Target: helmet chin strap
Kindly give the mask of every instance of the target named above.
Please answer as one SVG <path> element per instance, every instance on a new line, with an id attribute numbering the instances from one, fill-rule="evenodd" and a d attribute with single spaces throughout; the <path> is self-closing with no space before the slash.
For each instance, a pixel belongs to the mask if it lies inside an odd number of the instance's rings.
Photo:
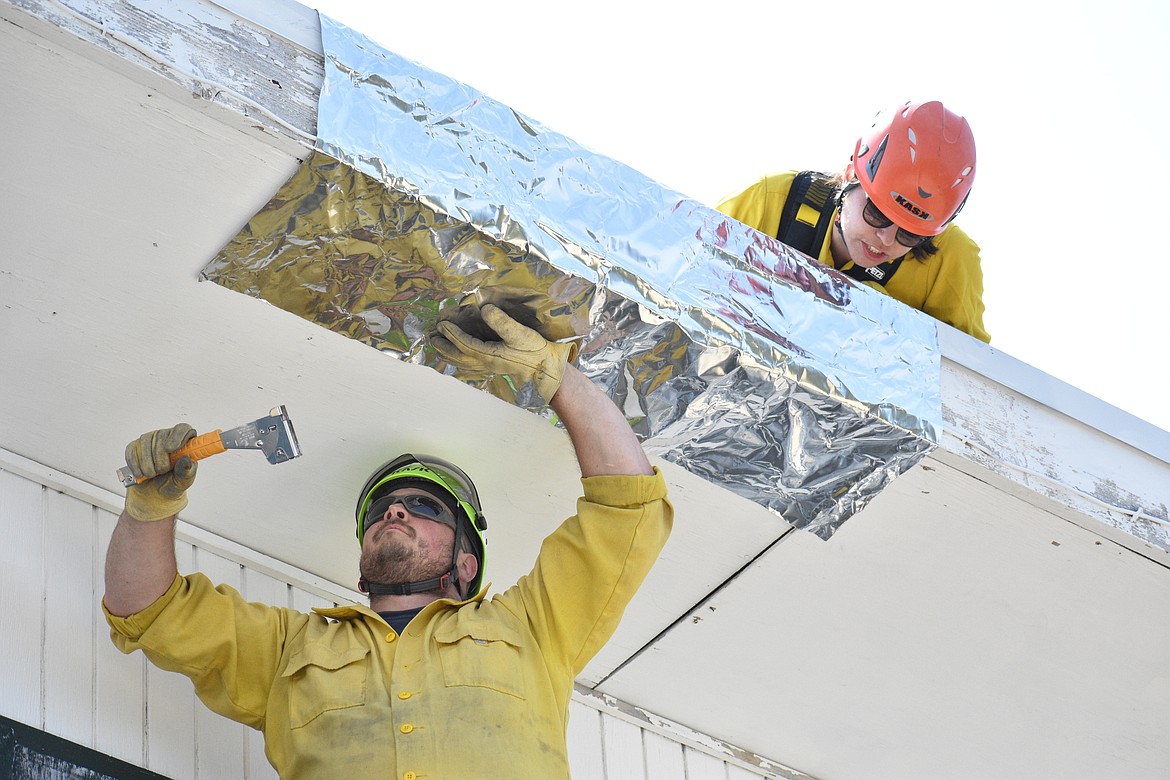
<path id="1" fill-rule="evenodd" d="M 444 592 L 451 585 L 454 580 L 453 572 L 447 572 L 439 577 L 426 580 L 408 583 L 390 584 L 376 583 L 363 578 L 359 580 L 358 585 L 360 591 L 371 595 L 409 595 L 434 591 Z"/>
<path id="2" fill-rule="evenodd" d="M 359 579 L 358 584 L 359 591 L 371 595 L 408 595 L 431 592 L 437 592 L 442 593 L 452 586 L 458 584 L 458 554 L 462 537 L 462 528 L 457 524 L 453 546 L 452 561 L 451 568 L 440 576 L 420 581 L 390 584 L 373 582 L 363 578 Z"/>

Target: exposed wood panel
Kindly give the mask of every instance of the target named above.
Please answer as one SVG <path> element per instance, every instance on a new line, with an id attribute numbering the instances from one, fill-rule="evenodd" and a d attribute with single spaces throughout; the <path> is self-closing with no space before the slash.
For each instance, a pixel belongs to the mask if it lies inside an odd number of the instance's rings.
<path id="1" fill-rule="evenodd" d="M 43 727 L 41 706 L 44 561 L 44 523 L 41 485 L 5 471 L 0 471 L 0 535 L 5 541 L 0 547 L 0 572 L 3 579 L 0 588 L 0 614 L 11 629 L 4 631 L 0 643 L 5 661 L 0 664 L 0 689 L 3 693 L 4 715 L 37 728 Z"/>
<path id="2" fill-rule="evenodd" d="M 93 591 L 96 538 L 96 519 L 91 505 L 54 491 L 45 490 L 44 494 L 45 610 L 43 662 L 44 666 L 44 729 L 84 746 L 93 743 L 94 646 L 94 596 Z M 70 594 L 70 598 L 48 598 L 47 594 L 54 591 Z"/>

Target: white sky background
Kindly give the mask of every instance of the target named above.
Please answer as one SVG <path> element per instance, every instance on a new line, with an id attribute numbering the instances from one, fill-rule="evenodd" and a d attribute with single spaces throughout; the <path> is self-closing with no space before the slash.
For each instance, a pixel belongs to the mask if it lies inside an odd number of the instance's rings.
<path id="1" fill-rule="evenodd" d="M 1169 431 L 1167 333 L 1170 329 L 1170 203 L 1168 135 L 1170 123 L 1170 4 L 1162 0 L 1039 2 L 984 1 L 891 4 L 851 1 L 716 0 L 709 2 L 631 0 L 565 4 L 531 0 L 427 3 L 386 0 L 303 0 L 389 49 L 477 89 L 587 147 L 633 167 L 668 187 L 709 204 L 770 171 L 797 169 L 839 170 L 847 163 L 856 139 L 878 110 L 908 99 L 938 99 L 969 119 L 978 147 L 976 184 L 958 223 L 981 245 L 987 324 L 994 347 Z"/>

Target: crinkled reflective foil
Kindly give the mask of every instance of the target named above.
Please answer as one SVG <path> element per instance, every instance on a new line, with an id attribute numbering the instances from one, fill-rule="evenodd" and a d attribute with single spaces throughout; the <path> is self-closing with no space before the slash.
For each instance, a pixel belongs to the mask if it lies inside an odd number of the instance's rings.
<path id="1" fill-rule="evenodd" d="M 824 538 L 934 446 L 941 421 L 940 362 L 934 321 L 797 254 L 772 239 L 581 146 L 467 87 L 395 55 L 323 15 L 321 22 L 327 73 L 319 108 L 317 151 L 204 270 L 203 277 L 273 304 L 402 359 L 457 373 L 425 344 L 441 312 L 468 298 L 496 302 L 553 337 L 581 336 L 579 366 L 617 402 L 650 452 L 769 508 L 789 522 Z M 499 376 L 459 378 L 511 402 L 542 412 L 535 390 Z"/>

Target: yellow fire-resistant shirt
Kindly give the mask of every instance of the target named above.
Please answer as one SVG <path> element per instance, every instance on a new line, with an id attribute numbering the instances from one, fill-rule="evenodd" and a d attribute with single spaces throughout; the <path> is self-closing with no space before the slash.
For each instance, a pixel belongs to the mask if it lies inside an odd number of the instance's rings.
<path id="1" fill-rule="evenodd" d="M 125 653 L 141 648 L 155 665 L 190 676 L 201 700 L 212 710 L 265 732 L 266 754 L 282 778 L 438 780 L 473 778 L 568 778 L 565 732 L 573 679 L 613 633 L 624 610 L 665 544 L 674 517 L 661 474 L 650 476 L 602 476 L 586 478 L 576 514 L 545 539 L 533 571 L 500 595 L 459 602 L 440 600 L 427 605 L 399 636 L 366 605 L 319 609 L 310 614 L 246 602 L 229 586 L 214 588 L 204 574 L 177 577 L 171 588 L 150 607 L 125 619 L 106 614 L 114 643 Z"/>
<path id="2" fill-rule="evenodd" d="M 875 282 L 863 282 L 888 294 L 900 301 L 985 342 L 990 342 L 990 336 L 984 327 L 983 281 L 978 245 L 953 223 L 933 240 L 939 251 L 922 262 L 909 255 L 884 287 Z M 727 197 L 716 205 L 717 210 L 772 237 L 776 236 L 785 202 L 797 171 L 789 171 L 765 176 L 741 192 Z M 830 246 L 832 233 L 830 229 L 816 259 L 830 267 L 834 266 Z"/>

